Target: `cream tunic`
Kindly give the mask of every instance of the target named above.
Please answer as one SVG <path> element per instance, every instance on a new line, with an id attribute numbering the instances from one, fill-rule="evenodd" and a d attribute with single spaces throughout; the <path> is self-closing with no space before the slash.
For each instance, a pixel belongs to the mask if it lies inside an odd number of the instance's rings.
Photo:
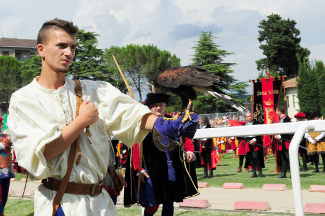
<path id="1" fill-rule="evenodd" d="M 8 120 L 10 133 L 19 164 L 28 170 L 30 174 L 38 179 L 44 179 L 51 177 L 62 180 L 66 172 L 68 156 L 70 147 L 61 154 L 49 161 L 44 160 L 43 152 L 46 144 L 60 137 L 63 128 L 75 119 L 76 107 L 76 96 L 74 91 L 75 85 L 74 81 L 66 78 L 65 85 L 57 90 L 43 88 L 35 79 L 28 85 L 12 94 L 10 103 Z M 113 135 L 129 147 L 143 140 L 148 133 L 140 130 L 140 124 L 144 115 L 151 112 L 148 108 L 122 93 L 107 82 L 81 81 L 83 97 L 83 101 L 88 101 L 95 104 L 99 112 L 99 119 L 95 124 L 89 125 L 92 136 L 88 137 L 84 132 L 80 134 L 80 145 L 82 153 L 81 160 L 77 167 L 74 162 L 69 181 L 89 184 L 96 183 L 106 175 L 109 151 L 109 145 L 107 135 Z M 107 192 L 102 189 L 102 193 L 96 196 L 64 194 L 61 203 L 65 216 L 108 215 L 117 215 L 116 209 Z M 52 201 L 57 193 L 40 185 L 35 194 L 34 203 L 35 215 L 52 215 Z"/>

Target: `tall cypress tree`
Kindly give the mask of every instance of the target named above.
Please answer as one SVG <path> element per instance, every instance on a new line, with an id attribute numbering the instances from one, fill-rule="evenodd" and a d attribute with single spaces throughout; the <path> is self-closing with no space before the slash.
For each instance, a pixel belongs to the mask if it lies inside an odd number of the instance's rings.
<path id="1" fill-rule="evenodd" d="M 192 60 L 193 64 L 207 69 L 212 73 L 221 77 L 225 79 L 228 86 L 231 91 L 232 92 L 228 92 L 231 97 L 235 99 L 239 95 L 246 94 L 245 88 L 249 85 L 245 82 L 240 82 L 232 76 L 233 71 L 229 68 L 237 63 L 225 63 L 223 58 L 234 53 L 223 50 L 219 48 L 221 47 L 214 42 L 217 37 L 212 35 L 211 31 L 207 32 L 202 32 L 199 40 L 193 48 L 196 51 Z M 227 104 L 211 96 L 207 96 L 199 95 L 198 100 L 194 102 L 196 112 L 201 113 L 226 112 L 229 111 L 236 111 Z"/>
<path id="2" fill-rule="evenodd" d="M 308 114 L 312 113 L 316 111 L 320 111 L 323 116 L 325 113 L 325 85 L 324 81 L 325 77 L 325 71 L 324 66 L 322 61 L 311 62 L 305 57 L 302 62 L 299 62 L 299 67 L 298 88 L 298 97 L 299 101 L 300 111 Z"/>
<path id="3" fill-rule="evenodd" d="M 324 117 L 325 115 L 325 70 L 324 63 L 321 61 L 316 61 L 315 64 L 317 72 L 317 80 L 319 93 L 318 94 L 319 102 L 318 100 L 319 107 L 319 111 L 320 111 L 322 116 Z"/>
<path id="4" fill-rule="evenodd" d="M 308 59 L 306 57 L 301 61 L 298 55 L 298 65 L 299 65 L 298 69 L 298 73 L 297 82 L 298 82 L 297 89 L 297 94 L 299 101 L 300 111 L 304 113 L 307 113 L 309 109 L 308 110 L 308 106 L 309 100 L 308 99 L 309 95 L 307 90 L 308 88 L 308 74 L 309 66 L 307 65 Z"/>

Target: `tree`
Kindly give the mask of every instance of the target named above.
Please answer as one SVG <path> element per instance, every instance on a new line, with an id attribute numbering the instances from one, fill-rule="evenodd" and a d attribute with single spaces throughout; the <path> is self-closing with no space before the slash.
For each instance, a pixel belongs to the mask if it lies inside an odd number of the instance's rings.
<path id="1" fill-rule="evenodd" d="M 319 100 L 318 102 L 319 106 L 319 110 L 322 116 L 324 117 L 325 115 L 325 70 L 324 63 L 321 61 L 315 61 L 315 65 L 317 72 L 317 79 L 319 94 L 318 96 Z"/>
<path id="2" fill-rule="evenodd" d="M 69 71 L 73 77 L 74 80 L 79 79 L 104 80 L 107 79 L 111 71 L 106 67 L 102 63 L 103 59 L 102 58 L 104 53 L 103 50 L 97 48 L 97 42 L 98 44 L 97 36 L 100 36 L 92 32 L 87 32 L 83 30 L 79 30 L 79 31 L 76 35 L 76 42 L 77 46 L 75 52 L 75 56 L 74 60 L 71 65 Z"/>
<path id="3" fill-rule="evenodd" d="M 148 85 L 153 78 L 160 72 L 168 68 L 175 67 L 180 65 L 180 59 L 173 55 L 169 52 L 164 50 L 159 50 L 156 46 L 152 45 L 139 45 L 131 44 L 124 47 L 119 47 L 113 46 L 109 49 L 105 49 L 105 65 L 110 66 L 116 66 L 112 58 L 112 53 L 115 55 L 118 62 L 129 82 L 131 86 L 135 87 L 135 88 L 139 95 L 140 101 L 143 101 L 142 92 L 148 89 Z"/>
<path id="4" fill-rule="evenodd" d="M 0 102 L 4 102 L 6 106 L 6 109 L 8 109 L 10 100 L 11 94 L 21 87 L 21 83 L 22 81 L 20 75 L 19 68 L 21 64 L 22 63 L 15 58 L 10 56 L 0 56 Z"/>
<path id="5" fill-rule="evenodd" d="M 315 61 L 315 63 L 309 61 L 309 59 L 305 57 L 301 63 L 299 60 L 299 77 L 297 78 L 298 84 L 297 88 L 298 92 L 298 97 L 299 101 L 300 111 L 308 114 L 312 113 L 316 111 L 322 111 L 320 112 L 325 115 L 323 106 L 325 105 L 325 100 L 321 97 L 324 97 L 324 81 L 319 78 L 325 78 L 325 73 L 323 63 L 320 61 Z"/>
<path id="6" fill-rule="evenodd" d="M 291 19 L 284 20 L 280 16 L 276 14 L 272 14 L 267 17 L 269 19 L 260 21 L 258 26 L 261 30 L 258 31 L 259 33 L 258 41 L 262 44 L 258 47 L 263 50 L 263 54 L 267 57 L 256 61 L 258 71 L 268 68 L 272 71 L 276 71 L 280 73 L 280 75 L 298 75 L 298 66 L 297 53 L 300 57 L 301 62 L 303 57 L 307 57 L 310 55 L 310 51 L 306 48 L 302 48 L 300 45 L 301 38 L 297 36 L 300 36 L 300 31 L 294 26 L 297 24 L 295 20 L 289 20 Z"/>
<path id="7" fill-rule="evenodd" d="M 30 83 L 35 77 L 40 75 L 41 73 L 42 65 L 42 61 L 40 56 L 34 56 L 30 59 L 25 59 L 21 66 L 20 65 L 19 72 L 21 73 L 22 81 L 22 86 L 24 86 Z"/>
<path id="8" fill-rule="evenodd" d="M 234 53 L 232 53 L 221 49 L 214 41 L 217 37 L 212 35 L 211 31 L 208 32 L 202 32 L 199 40 L 193 48 L 196 51 L 192 60 L 194 65 L 200 66 L 207 69 L 212 73 L 219 76 L 224 79 L 227 85 L 231 92 L 228 92 L 229 95 L 236 100 L 236 97 L 246 93 L 245 88 L 249 85 L 244 82 L 240 82 L 231 75 L 234 71 L 229 68 L 236 63 L 227 63 L 223 62 L 223 58 Z M 194 103 L 195 111 L 199 113 L 225 112 L 233 109 L 232 107 L 222 101 L 215 98 L 211 96 L 206 96 L 200 95 Z"/>

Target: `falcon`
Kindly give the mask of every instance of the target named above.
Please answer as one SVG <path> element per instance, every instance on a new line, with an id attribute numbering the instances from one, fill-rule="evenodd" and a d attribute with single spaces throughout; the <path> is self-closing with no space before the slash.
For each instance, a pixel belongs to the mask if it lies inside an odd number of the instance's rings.
<path id="1" fill-rule="evenodd" d="M 184 66 L 171 68 L 164 71 L 156 76 L 151 83 L 153 92 L 155 92 L 157 88 L 161 88 L 163 90 L 169 91 L 181 97 L 182 105 L 182 111 L 187 107 L 186 116 L 184 122 L 189 118 L 190 118 L 189 114 L 192 110 L 193 100 L 197 100 L 197 93 L 202 93 L 205 95 L 210 95 L 223 101 L 239 111 L 242 112 L 246 109 L 235 101 L 228 95 L 221 91 L 221 89 L 228 89 L 226 84 L 226 80 L 218 76 L 213 74 L 208 70 L 204 68 L 197 66 L 192 65 L 190 66 Z"/>

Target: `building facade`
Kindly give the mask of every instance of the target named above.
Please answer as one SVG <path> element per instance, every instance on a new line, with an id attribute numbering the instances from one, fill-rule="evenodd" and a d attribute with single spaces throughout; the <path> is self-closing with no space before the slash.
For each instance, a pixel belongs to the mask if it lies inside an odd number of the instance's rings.
<path id="1" fill-rule="evenodd" d="M 0 56 L 3 56 L 8 55 L 14 57 L 18 60 L 23 62 L 26 58 L 30 58 L 34 55 L 38 55 L 37 48 L 37 41 L 35 40 L 26 39 L 8 38 L 0 38 Z"/>
<path id="2" fill-rule="evenodd" d="M 297 82 L 295 77 L 284 82 L 285 93 L 287 110 L 287 115 L 293 120 L 291 121 L 296 121 L 296 118 L 295 120 L 294 115 L 298 113 L 300 108 L 299 103 L 299 101 L 297 95 Z"/>

